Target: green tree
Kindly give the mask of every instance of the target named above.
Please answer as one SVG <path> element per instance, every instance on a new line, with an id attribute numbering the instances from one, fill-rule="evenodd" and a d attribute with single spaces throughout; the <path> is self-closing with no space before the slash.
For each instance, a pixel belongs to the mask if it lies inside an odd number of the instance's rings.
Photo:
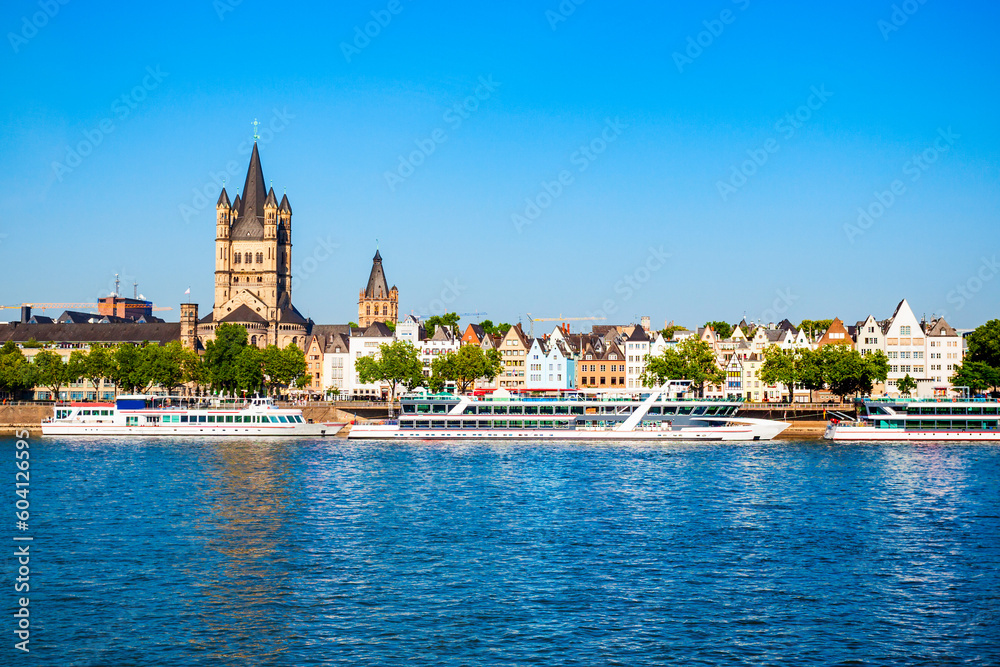
<path id="1" fill-rule="evenodd" d="M 844 345 L 826 345 L 819 349 L 825 373 L 826 382 L 830 390 L 842 399 L 848 395 L 866 395 L 871 393 L 874 383 L 886 381 L 889 369 L 888 359 L 883 352 L 879 350 L 872 354 L 862 356 L 858 351 Z"/>
<path id="2" fill-rule="evenodd" d="M 671 325 L 666 327 L 660 332 L 663 336 L 665 340 L 671 340 L 676 332 L 686 330 L 686 327 L 679 325 Z"/>
<path id="3" fill-rule="evenodd" d="M 204 358 L 205 369 L 208 381 L 213 389 L 229 392 L 235 391 L 248 378 L 239 376 L 237 362 L 242 352 L 248 345 L 248 339 L 246 330 L 243 326 L 226 323 L 218 325 L 215 339 L 207 342 Z"/>
<path id="4" fill-rule="evenodd" d="M 802 371 L 800 350 L 782 350 L 776 345 L 771 345 L 764 353 L 764 362 L 761 367 L 760 374 L 761 380 L 769 384 L 783 383 L 788 390 L 788 403 L 794 403 L 794 386 L 801 381 Z"/>
<path id="5" fill-rule="evenodd" d="M 711 327 L 715 333 L 718 339 L 724 339 L 729 338 L 732 334 L 734 329 L 732 325 L 722 321 L 710 321 L 705 323 L 705 327 Z"/>
<path id="6" fill-rule="evenodd" d="M 968 387 L 972 393 L 980 393 L 991 388 L 996 391 L 1000 383 L 1000 372 L 993 368 L 987 363 L 980 361 L 972 361 L 967 359 L 962 363 L 956 366 L 951 382 L 954 387 Z"/>
<path id="7" fill-rule="evenodd" d="M 357 359 L 355 366 L 361 383 L 385 382 L 390 388 L 389 413 L 392 414 L 392 407 L 398 386 L 415 387 L 423 382 L 422 365 L 419 359 L 417 349 L 408 341 L 397 341 L 388 344 L 380 344 L 378 356 L 363 356 Z"/>
<path id="8" fill-rule="evenodd" d="M 111 363 L 108 376 L 116 388 L 116 392 L 123 390 L 133 393 L 139 392 L 140 387 L 145 385 L 140 349 L 130 343 L 121 343 L 116 345 L 110 356 Z"/>
<path id="9" fill-rule="evenodd" d="M 182 362 L 183 378 L 182 382 L 186 384 L 193 384 L 199 388 L 206 385 L 210 382 L 206 366 L 201 356 L 193 350 L 185 349 L 183 352 Z"/>
<path id="10" fill-rule="evenodd" d="M 429 339 L 433 335 L 437 326 L 447 326 L 453 333 L 457 332 L 458 325 L 460 318 L 457 313 L 452 312 L 443 315 L 430 317 L 425 320 L 424 324 L 426 335 Z"/>
<path id="11" fill-rule="evenodd" d="M 907 373 L 904 377 L 897 382 L 897 388 L 901 395 L 910 396 L 911 392 L 917 387 L 916 381 Z"/>
<path id="12" fill-rule="evenodd" d="M 98 391 L 101 381 L 109 377 L 111 372 L 112 359 L 107 348 L 100 346 L 93 346 L 88 352 L 84 369 L 84 375 L 92 384 L 96 392 Z"/>
<path id="13" fill-rule="evenodd" d="M 820 352 L 808 349 L 804 349 L 799 352 L 798 366 L 799 364 L 799 381 L 804 387 L 810 391 L 810 402 L 813 402 L 813 392 L 822 389 L 826 386 L 826 371 L 822 356 Z"/>
<path id="14" fill-rule="evenodd" d="M 649 357 L 646 368 L 641 377 L 644 386 L 661 386 L 666 380 L 675 379 L 689 380 L 700 396 L 703 396 L 705 384 L 721 384 L 725 379 L 725 372 L 717 364 L 715 355 L 708 343 L 692 337 L 682 341 L 675 346 L 667 349 L 661 355 Z"/>
<path id="15" fill-rule="evenodd" d="M 263 367 L 263 358 L 262 351 L 256 347 L 247 345 L 243 347 L 236 356 L 233 371 L 233 385 L 225 388 L 233 393 L 244 392 L 251 394 L 261 390 L 264 382 Z"/>
<path id="16" fill-rule="evenodd" d="M 0 349 L 0 393 L 16 396 L 22 392 L 32 388 L 34 384 L 31 364 L 25 357 L 19 347 L 11 341 L 7 341 Z"/>
<path id="17" fill-rule="evenodd" d="M 800 330 L 804 331 L 808 338 L 812 340 L 826 332 L 832 324 L 833 320 L 831 319 L 825 319 L 823 320 L 804 320 L 797 326 Z"/>
<path id="18" fill-rule="evenodd" d="M 268 345 L 262 352 L 263 370 L 266 385 L 272 394 L 278 388 L 291 386 L 300 378 L 306 374 L 307 366 L 304 353 L 294 344 L 290 344 L 282 350 L 275 345 Z M 307 384 L 309 380 L 307 376 L 306 380 Z"/>
<path id="19" fill-rule="evenodd" d="M 466 393 L 469 387 L 476 379 L 481 378 L 492 380 L 502 371 L 501 357 L 499 351 L 495 350 L 484 351 L 477 345 L 463 345 L 457 350 L 438 357 L 432 361 L 432 377 L 442 381 L 455 381 L 459 393 Z"/>
<path id="20" fill-rule="evenodd" d="M 84 351 L 80 350 L 74 350 L 66 362 L 65 380 L 67 384 L 76 382 L 86 376 L 86 366 L 88 354 Z"/>
<path id="21" fill-rule="evenodd" d="M 486 334 L 493 336 L 501 336 L 505 335 L 511 326 L 509 323 L 504 323 L 494 324 L 490 319 L 485 319 L 480 324 Z"/>
<path id="22" fill-rule="evenodd" d="M 172 341 L 163 346 L 153 343 L 147 343 L 140 351 L 141 379 L 144 386 L 144 390 L 148 391 L 153 386 L 161 387 L 168 393 L 172 393 L 174 389 L 184 381 L 184 363 L 186 355 L 183 347 L 179 341 Z"/>
<path id="23" fill-rule="evenodd" d="M 967 359 L 971 361 L 985 363 L 993 369 L 1000 372 L 1000 319 L 993 319 L 978 327 L 966 337 L 968 352 Z"/>
<path id="24" fill-rule="evenodd" d="M 351 321 L 347 324 L 350 328 L 355 329 L 360 328 L 357 322 L 353 321 Z"/>
<path id="25" fill-rule="evenodd" d="M 59 354 L 43 349 L 36 354 L 32 360 L 35 371 L 35 378 L 38 385 L 49 389 L 53 400 L 59 400 L 59 391 L 66 384 L 68 375 L 66 365 Z"/>

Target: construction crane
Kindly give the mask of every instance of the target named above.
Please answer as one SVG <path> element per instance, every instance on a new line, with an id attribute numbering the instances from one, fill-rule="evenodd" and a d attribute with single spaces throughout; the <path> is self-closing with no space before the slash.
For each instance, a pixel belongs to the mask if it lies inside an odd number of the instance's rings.
<path id="1" fill-rule="evenodd" d="M 595 316 L 581 317 L 565 317 L 561 316 L 554 318 L 533 318 L 531 313 L 526 313 L 530 323 L 530 327 L 531 337 L 534 337 L 533 330 L 534 322 L 559 321 L 559 322 L 576 321 L 583 321 L 606 320 L 607 318 L 603 316 L 599 317 Z"/>
<path id="2" fill-rule="evenodd" d="M 0 306 L 0 309 L 19 309 L 25 305 L 34 309 L 42 310 L 49 309 L 76 309 L 76 308 L 93 310 L 98 308 L 98 305 L 94 303 L 25 303 L 17 305 Z M 172 307 L 153 306 L 151 310 L 158 311 L 174 310 Z"/>
<path id="3" fill-rule="evenodd" d="M 487 312 L 480 312 L 476 312 L 462 313 L 457 313 L 461 317 L 465 317 L 467 316 L 472 317 L 476 317 L 477 320 L 481 319 L 481 316 L 487 315 Z"/>

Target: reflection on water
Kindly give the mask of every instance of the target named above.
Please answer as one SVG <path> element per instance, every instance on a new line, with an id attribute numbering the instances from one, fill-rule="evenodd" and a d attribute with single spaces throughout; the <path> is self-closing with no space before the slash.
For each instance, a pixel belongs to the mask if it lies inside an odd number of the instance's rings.
<path id="1" fill-rule="evenodd" d="M 190 638 L 193 648 L 205 650 L 214 662 L 234 661 L 238 664 L 250 664 L 259 660 L 278 660 L 287 647 L 285 642 L 275 642 L 274 637 L 287 637 L 287 615 L 278 611 L 295 591 L 287 584 L 291 568 L 287 550 L 289 539 L 288 525 L 297 511 L 297 482 L 291 468 L 291 458 L 286 441 L 253 442 L 224 440 L 205 449 L 200 462 L 206 482 L 203 513 L 191 528 L 202 539 L 201 556 L 187 564 L 185 571 L 199 596 L 198 605 L 202 607 L 204 628 Z"/>
<path id="2" fill-rule="evenodd" d="M 973 445 L 834 445 L 826 442 L 717 444 L 387 443 L 341 441 L 46 441 L 33 450 L 33 513 L 38 551 L 37 626 L 37 664 L 165 665 L 438 664 L 610 663 L 752 664 L 1000 664 L 1000 628 L 995 610 L 1000 594 L 1000 447 Z M 14 441 L 1 441 L 0 456 L 12 454 Z"/>

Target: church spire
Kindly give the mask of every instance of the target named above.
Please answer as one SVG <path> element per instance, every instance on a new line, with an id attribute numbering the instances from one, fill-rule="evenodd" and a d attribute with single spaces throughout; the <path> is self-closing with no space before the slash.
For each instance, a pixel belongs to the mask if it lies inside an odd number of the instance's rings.
<path id="1" fill-rule="evenodd" d="M 253 148 L 243 190 L 242 199 L 238 211 L 237 227 L 234 229 L 233 238 L 244 239 L 263 239 L 264 206 L 267 196 L 264 187 L 264 179 L 257 145 L 255 141 Z"/>

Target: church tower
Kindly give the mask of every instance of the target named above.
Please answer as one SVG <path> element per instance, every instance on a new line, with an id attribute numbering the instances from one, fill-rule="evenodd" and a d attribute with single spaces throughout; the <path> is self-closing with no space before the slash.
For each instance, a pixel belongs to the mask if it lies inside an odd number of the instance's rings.
<path id="1" fill-rule="evenodd" d="M 366 328 L 375 321 L 396 323 L 398 319 L 398 290 L 395 285 L 389 290 L 385 276 L 380 253 L 377 249 L 373 261 L 373 265 L 366 288 L 360 290 L 358 310 L 358 323 L 361 328 Z"/>
<path id="2" fill-rule="evenodd" d="M 202 333 L 210 337 L 218 323 L 229 322 L 246 326 L 251 343 L 262 347 L 268 344 L 276 344 L 283 347 L 290 343 L 304 346 L 307 322 L 294 307 L 291 300 L 291 207 L 286 194 L 278 203 L 273 188 L 266 190 L 257 144 L 255 140 L 242 193 L 231 203 L 224 187 L 217 202 L 217 226 L 215 264 L 215 299 L 211 315 L 200 322 L 206 330 Z"/>

